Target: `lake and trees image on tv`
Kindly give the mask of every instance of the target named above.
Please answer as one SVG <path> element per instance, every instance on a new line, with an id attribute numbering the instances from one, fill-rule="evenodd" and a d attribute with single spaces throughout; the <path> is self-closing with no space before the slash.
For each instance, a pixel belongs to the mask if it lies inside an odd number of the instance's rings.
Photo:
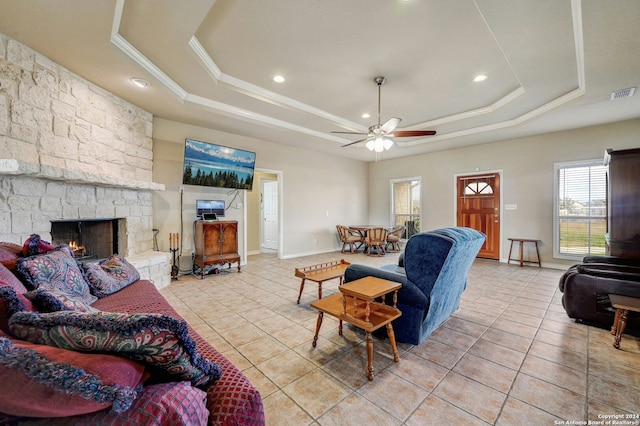
<path id="1" fill-rule="evenodd" d="M 252 190 L 255 162 L 255 153 L 205 142 L 198 141 L 186 138 L 183 177 L 183 184 Z"/>

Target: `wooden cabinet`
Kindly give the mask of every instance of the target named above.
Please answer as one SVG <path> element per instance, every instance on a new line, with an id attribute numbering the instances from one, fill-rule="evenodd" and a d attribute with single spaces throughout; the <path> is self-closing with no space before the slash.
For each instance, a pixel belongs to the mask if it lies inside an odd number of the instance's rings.
<path id="1" fill-rule="evenodd" d="M 195 253 L 194 264 L 199 266 L 201 271 L 201 278 L 204 277 L 205 268 L 210 265 L 220 265 L 238 263 L 238 272 L 241 272 L 240 261 L 240 257 L 238 253 L 237 235 L 238 225 L 238 221 L 205 221 L 199 220 L 194 222 Z"/>
<path id="2" fill-rule="evenodd" d="M 608 165 L 608 238 L 610 255 L 627 258 L 640 258 L 640 222 L 639 218 L 640 208 L 640 148 L 620 150 L 615 151 L 610 149 L 605 154 L 605 165 Z"/>

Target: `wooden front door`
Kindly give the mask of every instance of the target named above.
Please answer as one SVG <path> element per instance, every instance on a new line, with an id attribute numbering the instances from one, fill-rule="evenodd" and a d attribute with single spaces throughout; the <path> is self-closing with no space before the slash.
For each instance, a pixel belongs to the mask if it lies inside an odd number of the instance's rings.
<path id="1" fill-rule="evenodd" d="M 472 228 L 484 233 L 487 238 L 477 257 L 493 259 L 499 259 L 500 233 L 500 175 L 496 173 L 470 176 L 461 176 L 457 178 L 457 225 Z"/>

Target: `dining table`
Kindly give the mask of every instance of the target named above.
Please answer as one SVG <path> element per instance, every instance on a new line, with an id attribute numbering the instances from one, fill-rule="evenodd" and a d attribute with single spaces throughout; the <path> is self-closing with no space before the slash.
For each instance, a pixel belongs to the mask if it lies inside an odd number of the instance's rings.
<path id="1" fill-rule="evenodd" d="M 388 230 L 388 227 L 383 225 L 349 225 L 348 227 L 350 231 L 355 231 L 361 235 L 363 242 L 356 248 L 356 252 L 359 248 L 364 246 L 364 252 L 366 253 L 367 246 L 364 242 L 365 239 L 367 235 L 368 230 L 372 228 L 387 228 Z"/>

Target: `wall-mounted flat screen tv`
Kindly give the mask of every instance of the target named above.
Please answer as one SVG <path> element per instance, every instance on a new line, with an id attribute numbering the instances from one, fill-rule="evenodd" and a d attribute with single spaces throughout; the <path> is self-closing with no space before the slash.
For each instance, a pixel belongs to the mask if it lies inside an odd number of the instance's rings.
<path id="1" fill-rule="evenodd" d="M 217 217 L 225 217 L 225 200 L 196 200 L 196 208 L 197 216 L 201 218 L 203 215 L 203 213 L 210 213 L 216 214 Z"/>
<path id="2" fill-rule="evenodd" d="M 252 152 L 187 138 L 185 142 L 185 149 L 183 175 L 183 184 L 225 188 L 252 190 L 256 154 Z"/>

